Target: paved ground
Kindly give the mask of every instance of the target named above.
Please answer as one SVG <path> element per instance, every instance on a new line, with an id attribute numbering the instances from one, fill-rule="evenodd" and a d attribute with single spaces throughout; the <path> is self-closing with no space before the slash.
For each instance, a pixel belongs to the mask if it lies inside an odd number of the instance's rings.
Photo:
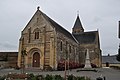
<path id="1" fill-rule="evenodd" d="M 71 70 L 73 71 L 67 71 L 67 75 L 68 73 L 69 72 L 69 75 L 72 74 L 76 76 L 87 76 L 91 78 L 92 80 L 96 80 L 96 78 L 98 78 L 100 76 L 105 76 L 106 78 L 106 80 L 120 80 L 120 70 L 117 70 L 109 68 L 99 68 L 95 69 L 99 71 L 98 72 L 88 71 L 80 71 L 78 72 L 76 71 L 81 69 L 77 69 Z M 31 70 L 33 69 L 29 70 L 25 70 L 26 73 L 33 73 L 37 75 L 38 74 L 46 75 L 47 74 L 53 74 L 51 75 L 59 74 L 64 77 L 64 71 L 50 71 L 52 72 L 48 71 L 45 72 L 37 70 Z M 1 77 L 3 75 L 5 75 L 9 73 L 21 73 L 21 70 L 7 69 L 1 69 L 0 72 Z"/>

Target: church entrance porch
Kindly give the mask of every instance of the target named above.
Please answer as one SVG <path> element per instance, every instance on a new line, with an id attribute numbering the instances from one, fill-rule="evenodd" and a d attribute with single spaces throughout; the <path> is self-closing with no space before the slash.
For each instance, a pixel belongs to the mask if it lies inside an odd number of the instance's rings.
<path id="1" fill-rule="evenodd" d="M 40 67 L 40 54 L 37 52 L 36 52 L 33 54 L 33 58 L 32 67 Z"/>

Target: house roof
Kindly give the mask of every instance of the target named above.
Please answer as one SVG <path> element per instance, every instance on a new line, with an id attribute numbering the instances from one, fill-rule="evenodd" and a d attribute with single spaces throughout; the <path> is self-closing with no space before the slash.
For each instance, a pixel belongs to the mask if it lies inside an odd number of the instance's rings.
<path id="1" fill-rule="evenodd" d="M 94 43 L 96 38 L 96 33 L 99 31 L 93 31 L 89 32 L 82 32 L 78 34 L 74 34 L 75 38 L 77 39 L 80 44 L 87 44 Z"/>
<path id="2" fill-rule="evenodd" d="M 6 61 L 5 58 L 8 57 L 9 57 L 8 60 L 12 59 L 13 58 L 17 58 L 18 56 L 18 52 L 0 52 L 0 61 Z"/>
<path id="3" fill-rule="evenodd" d="M 120 64 L 120 62 L 116 60 L 116 55 L 111 55 L 113 56 L 102 56 L 102 63 L 106 63 L 107 62 L 113 64 Z"/>

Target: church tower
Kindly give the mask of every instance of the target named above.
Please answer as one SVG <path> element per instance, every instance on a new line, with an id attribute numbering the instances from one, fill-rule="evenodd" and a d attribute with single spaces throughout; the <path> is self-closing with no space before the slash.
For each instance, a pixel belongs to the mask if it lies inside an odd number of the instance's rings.
<path id="1" fill-rule="evenodd" d="M 72 29 L 72 34 L 79 34 L 80 32 L 84 32 L 84 29 L 81 23 L 79 16 L 79 15 L 78 13 L 77 18 L 74 25 Z"/>

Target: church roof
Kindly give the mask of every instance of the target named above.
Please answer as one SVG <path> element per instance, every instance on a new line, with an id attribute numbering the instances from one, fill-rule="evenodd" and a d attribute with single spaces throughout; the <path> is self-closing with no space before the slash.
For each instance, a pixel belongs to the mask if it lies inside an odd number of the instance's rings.
<path id="1" fill-rule="evenodd" d="M 82 32 L 78 34 L 76 34 L 74 35 L 77 40 L 80 44 L 87 44 L 94 43 L 96 38 L 96 35 L 97 31 L 93 31 L 89 32 Z"/>
<path id="2" fill-rule="evenodd" d="M 78 29 L 79 28 L 83 30 L 83 27 L 80 20 L 79 16 L 77 16 L 77 18 L 73 27 L 74 28 Z"/>
<path id="3" fill-rule="evenodd" d="M 26 26 L 23 31 L 24 31 L 27 26 L 32 20 L 33 17 L 38 13 L 40 13 L 40 16 L 42 14 L 45 19 L 54 27 L 57 32 L 60 32 L 64 34 L 65 35 L 67 35 L 65 36 L 71 39 L 77 43 L 78 43 L 78 42 L 71 33 L 64 28 L 53 20 L 44 13 L 38 9 L 40 8 L 38 7 L 36 12 Z"/>
<path id="4" fill-rule="evenodd" d="M 56 30 L 57 31 L 64 34 L 65 35 L 74 41 L 77 42 L 77 41 L 72 34 L 60 25 L 53 20 L 45 14 L 43 13 L 42 13 L 46 20 L 48 20 L 52 26 L 54 26 Z"/>

